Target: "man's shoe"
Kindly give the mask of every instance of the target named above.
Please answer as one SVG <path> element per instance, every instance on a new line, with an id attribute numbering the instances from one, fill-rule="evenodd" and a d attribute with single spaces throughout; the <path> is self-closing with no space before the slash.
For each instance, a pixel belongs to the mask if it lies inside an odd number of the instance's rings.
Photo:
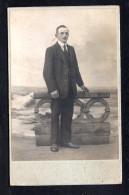
<path id="1" fill-rule="evenodd" d="M 57 152 L 58 151 L 58 147 L 57 144 L 53 144 L 50 146 L 50 150 L 53 152 Z"/>
<path id="2" fill-rule="evenodd" d="M 71 148 L 75 149 L 79 149 L 79 146 L 75 144 L 71 143 L 73 142 L 67 142 L 69 143 L 64 143 L 60 145 L 63 147 Z"/>

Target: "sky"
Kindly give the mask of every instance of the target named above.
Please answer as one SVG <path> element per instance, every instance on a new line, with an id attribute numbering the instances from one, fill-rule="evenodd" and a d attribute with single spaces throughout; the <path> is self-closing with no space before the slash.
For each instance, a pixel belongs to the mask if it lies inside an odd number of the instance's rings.
<path id="1" fill-rule="evenodd" d="M 46 86 L 45 82 L 43 78 L 43 71 L 45 52 L 46 48 L 52 45 L 57 41 L 55 35 L 56 27 L 62 24 L 68 26 L 70 35 L 69 37 L 68 44 L 73 46 L 75 50 L 78 61 L 80 72 L 82 76 L 84 82 L 87 87 L 92 87 L 96 88 L 101 87 L 117 87 L 117 67 L 119 63 L 117 59 L 118 53 L 117 49 L 118 47 L 118 20 L 117 16 L 118 10 L 112 7 L 108 8 L 93 7 L 93 8 L 86 7 L 74 8 L 70 7 L 50 8 L 41 7 L 39 8 L 10 8 L 8 22 L 9 20 L 9 52 L 10 70 L 11 86 L 21 86 L 44 87 Z"/>

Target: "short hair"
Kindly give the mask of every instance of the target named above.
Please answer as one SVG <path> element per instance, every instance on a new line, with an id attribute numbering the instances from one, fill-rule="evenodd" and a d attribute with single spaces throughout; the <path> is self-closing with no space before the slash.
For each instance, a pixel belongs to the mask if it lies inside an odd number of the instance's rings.
<path id="1" fill-rule="evenodd" d="M 61 25 L 56 28 L 56 33 L 58 33 L 58 30 L 61 28 L 67 28 L 68 30 L 67 26 L 63 25 Z"/>

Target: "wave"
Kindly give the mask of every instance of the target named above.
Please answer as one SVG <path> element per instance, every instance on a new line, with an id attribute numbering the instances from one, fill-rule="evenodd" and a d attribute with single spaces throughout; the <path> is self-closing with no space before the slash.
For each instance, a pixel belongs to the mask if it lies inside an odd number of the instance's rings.
<path id="1" fill-rule="evenodd" d="M 34 93 L 32 92 L 27 95 L 22 95 L 14 94 L 12 97 L 12 103 L 11 101 L 12 105 L 11 104 L 12 108 L 12 109 L 16 109 L 17 110 L 21 109 L 30 108 L 35 104 L 36 100 L 34 98 Z"/>

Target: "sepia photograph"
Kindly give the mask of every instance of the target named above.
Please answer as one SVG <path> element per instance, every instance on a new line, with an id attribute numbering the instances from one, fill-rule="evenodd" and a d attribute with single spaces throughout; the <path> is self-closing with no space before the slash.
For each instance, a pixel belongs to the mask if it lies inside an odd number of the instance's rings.
<path id="1" fill-rule="evenodd" d="M 9 73 L 9 84 L 10 136 L 10 172 L 12 185 L 49 185 L 92 184 L 122 183 L 121 124 L 121 108 L 120 51 L 120 19 L 118 6 L 96 6 L 69 7 L 52 7 L 8 8 L 8 31 Z M 56 172 L 59 177 L 55 182 L 55 175 L 51 177 Z M 62 169 L 62 178 L 59 173 Z"/>

